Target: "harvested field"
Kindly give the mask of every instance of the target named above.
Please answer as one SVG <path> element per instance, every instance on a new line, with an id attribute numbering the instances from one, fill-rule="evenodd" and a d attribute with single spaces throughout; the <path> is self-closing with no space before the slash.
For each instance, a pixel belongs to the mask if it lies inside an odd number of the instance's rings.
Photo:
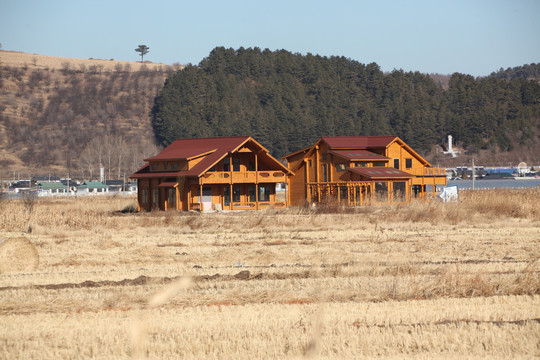
<path id="1" fill-rule="evenodd" d="M 18 258 L 16 269 L 3 269 L 0 278 L 0 352 L 6 359 L 56 359 L 89 357 L 103 359 L 132 358 L 288 359 L 303 358 L 506 358 L 531 359 L 540 355 L 540 190 L 523 190 L 462 192 L 458 203 L 415 202 L 385 207 L 365 207 L 347 211 L 337 208 L 231 213 L 126 213 L 135 203 L 135 198 L 40 199 L 33 201 L 0 201 L 0 239 L 27 239 L 39 254 L 39 262 L 25 269 Z"/>

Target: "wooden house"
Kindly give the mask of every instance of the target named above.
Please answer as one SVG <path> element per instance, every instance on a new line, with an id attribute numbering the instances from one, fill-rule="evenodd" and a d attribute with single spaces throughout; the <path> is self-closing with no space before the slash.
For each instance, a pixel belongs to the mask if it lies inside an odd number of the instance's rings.
<path id="1" fill-rule="evenodd" d="M 150 210 L 155 209 L 168 210 L 172 209 L 179 210 L 232 210 L 251 209 L 256 210 L 269 207 L 288 207 L 287 182 L 292 172 L 280 162 L 271 156 L 266 148 L 249 136 L 241 137 L 224 137 L 189 139 L 181 139 L 174 142 L 157 155 L 146 159 L 146 164 L 130 177 L 138 180 L 138 198 L 139 210 Z"/>
<path id="2" fill-rule="evenodd" d="M 283 157 L 287 160 L 289 170 L 295 174 L 289 177 L 290 191 L 290 203 L 294 206 L 333 201 L 348 205 L 359 205 L 405 201 L 413 197 L 424 197 L 430 184 L 435 195 L 436 185 L 446 185 L 446 169 L 432 167 L 427 161 L 397 136 L 361 136 L 359 137 L 322 137 L 313 145 Z"/>

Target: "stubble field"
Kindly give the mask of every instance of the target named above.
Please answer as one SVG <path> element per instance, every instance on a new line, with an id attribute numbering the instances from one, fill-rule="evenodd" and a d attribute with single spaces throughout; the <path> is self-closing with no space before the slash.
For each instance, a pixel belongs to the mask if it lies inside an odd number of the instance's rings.
<path id="1" fill-rule="evenodd" d="M 367 207 L 351 210 L 330 208 L 231 213 L 128 213 L 135 205 L 135 198 L 40 199 L 0 201 L 0 255 L 0 357 L 9 359 L 128 358 L 246 359 L 343 358 L 530 358 L 540 357 L 540 189 L 524 190 L 462 192 L 460 202 L 447 204 L 425 201 L 382 207 Z"/>

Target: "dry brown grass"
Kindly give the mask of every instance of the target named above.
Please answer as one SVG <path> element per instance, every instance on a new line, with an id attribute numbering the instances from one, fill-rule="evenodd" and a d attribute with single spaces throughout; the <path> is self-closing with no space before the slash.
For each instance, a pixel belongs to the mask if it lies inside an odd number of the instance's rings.
<path id="1" fill-rule="evenodd" d="M 0 50 L 0 63 L 4 66 L 20 67 L 25 66 L 29 68 L 54 69 L 65 69 L 67 66 L 73 70 L 80 70 L 82 67 L 89 68 L 93 66 L 99 67 L 102 71 L 114 71 L 119 64 L 125 69 L 132 71 L 139 71 L 143 66 L 151 70 L 165 66 L 164 64 L 147 62 L 142 63 L 138 62 L 119 61 L 112 59 L 84 59 L 57 57 L 19 52 Z M 137 56 L 134 53 L 134 58 Z"/>
<path id="2" fill-rule="evenodd" d="M 463 192 L 458 203 L 415 202 L 385 207 L 368 207 L 345 211 L 297 209 L 274 211 L 211 214 L 162 212 L 128 214 L 121 211 L 135 205 L 135 198 L 38 199 L 30 215 L 23 201 L 5 201 L 0 208 L 0 229 L 7 239 L 23 235 L 36 246 L 41 261 L 35 270 L 0 273 L 0 352 L 7 358 L 71 358 L 75 357 L 114 358 L 218 358 L 222 359 L 291 358 L 532 358 L 540 356 L 537 339 L 540 333 L 540 238 L 538 189 L 494 192 Z"/>

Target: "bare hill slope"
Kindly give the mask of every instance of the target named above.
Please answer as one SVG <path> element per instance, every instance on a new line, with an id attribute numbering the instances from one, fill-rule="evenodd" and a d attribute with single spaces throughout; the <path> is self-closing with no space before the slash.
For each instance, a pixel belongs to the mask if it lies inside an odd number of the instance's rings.
<path id="1" fill-rule="evenodd" d="M 96 176 L 100 161 L 105 167 L 109 178 L 114 178 L 135 170 L 147 153 L 155 152 L 154 137 L 151 125 L 150 111 L 155 97 L 161 89 L 166 77 L 182 67 L 159 64 L 108 60 L 63 58 L 6 51 L 0 51 L 0 178 L 11 178 L 16 173 L 22 177 L 40 174 L 55 174 L 61 177 L 68 172 L 74 176 L 89 178 Z"/>

